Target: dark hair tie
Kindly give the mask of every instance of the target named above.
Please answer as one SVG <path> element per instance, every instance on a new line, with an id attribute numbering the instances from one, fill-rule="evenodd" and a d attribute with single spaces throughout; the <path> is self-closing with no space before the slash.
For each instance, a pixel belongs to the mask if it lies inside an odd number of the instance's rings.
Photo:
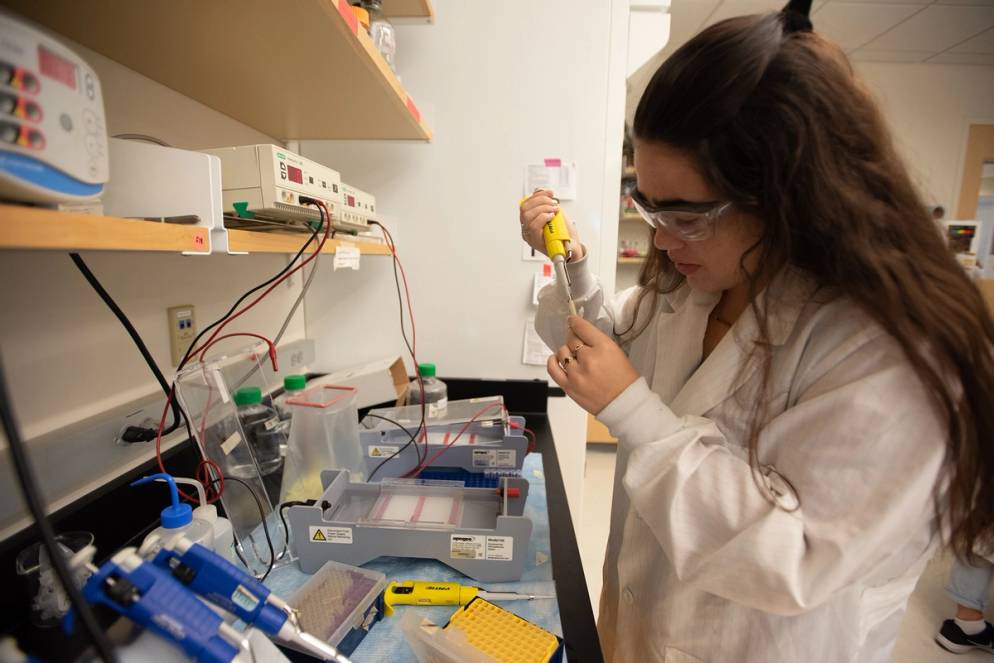
<path id="1" fill-rule="evenodd" d="M 812 0 L 789 0 L 788 3 L 781 12 L 784 18 L 784 33 L 787 34 L 798 32 L 811 32 L 814 28 L 809 16 L 812 3 Z"/>

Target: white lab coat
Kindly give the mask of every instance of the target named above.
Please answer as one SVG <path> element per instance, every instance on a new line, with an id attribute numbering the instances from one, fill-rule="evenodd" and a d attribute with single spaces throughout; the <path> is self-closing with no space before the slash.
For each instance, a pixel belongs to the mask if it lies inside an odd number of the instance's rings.
<path id="1" fill-rule="evenodd" d="M 809 276 L 787 268 L 766 289 L 773 350 L 772 399 L 760 439 L 761 482 L 777 502 L 772 504 L 756 484 L 747 459 L 747 426 L 760 373 L 755 364 L 739 374 L 757 326 L 749 308 L 702 364 L 702 341 L 708 317 L 719 296 L 682 287 L 639 315 L 655 316 L 644 333 L 624 348 L 641 377 L 598 415 L 619 441 L 598 628 L 606 660 L 615 663 L 774 663 L 878 663 L 888 662 L 908 598 L 940 537 L 933 490 L 945 475 L 945 431 L 935 407 L 894 340 L 847 299 L 818 292 Z M 607 302 L 583 260 L 569 266 L 577 306 L 604 331 L 623 330 L 631 323 L 635 288 Z M 552 349 L 563 344 L 565 306 L 554 286 L 542 291 L 536 328 Z"/>

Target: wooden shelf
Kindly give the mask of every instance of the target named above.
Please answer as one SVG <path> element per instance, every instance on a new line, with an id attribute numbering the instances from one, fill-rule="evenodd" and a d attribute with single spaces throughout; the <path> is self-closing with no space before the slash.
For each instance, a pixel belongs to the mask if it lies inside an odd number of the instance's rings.
<path id="1" fill-rule="evenodd" d="M 361 139 L 430 140 L 431 132 L 422 121 L 418 109 L 356 19 L 347 0 L 240 0 L 236 2 L 193 0 L 5 0 L 12 9 L 68 37 L 191 98 L 278 139 Z M 383 4 L 400 11 L 412 4 L 431 9 L 429 0 L 389 0 Z"/>
<path id="2" fill-rule="evenodd" d="M 186 251 L 203 252 L 209 244 L 208 229 L 200 227 L 56 211 L 45 209 L 0 204 L 0 249 L 79 250 L 112 250 L 178 252 Z"/>
<path id="3" fill-rule="evenodd" d="M 435 15 L 431 0 L 383 0 L 383 10 L 385 15 L 389 18 L 420 19 L 427 19 L 427 22 L 434 22 Z"/>
<path id="4" fill-rule="evenodd" d="M 647 257 L 619 257 L 617 263 L 623 265 L 630 265 L 643 264 L 647 261 Z"/>
<path id="5" fill-rule="evenodd" d="M 636 171 L 634 167 L 627 167 L 623 169 L 622 176 L 623 179 L 631 179 L 636 177 L 637 175 Z"/>
<path id="6" fill-rule="evenodd" d="M 233 229 L 228 231 L 230 251 L 238 252 L 261 253 L 281 253 L 294 254 L 299 251 L 307 236 L 302 233 L 291 233 L 263 232 Z M 334 254 L 343 241 L 357 246 L 362 254 L 377 255 L 390 255 L 390 250 L 386 245 L 347 239 L 328 239 L 321 253 Z"/>
<path id="7" fill-rule="evenodd" d="M 622 213 L 619 219 L 623 222 L 639 222 L 644 223 L 643 217 L 637 213 Z"/>

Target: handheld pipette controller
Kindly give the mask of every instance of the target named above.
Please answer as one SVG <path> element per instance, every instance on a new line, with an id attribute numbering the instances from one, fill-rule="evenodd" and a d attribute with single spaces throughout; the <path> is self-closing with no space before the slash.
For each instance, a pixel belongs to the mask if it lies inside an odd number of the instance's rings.
<path id="1" fill-rule="evenodd" d="M 569 310 L 572 315 L 577 315 L 576 307 L 571 294 L 571 282 L 565 266 L 572 254 L 571 243 L 571 237 L 562 210 L 558 210 L 550 221 L 546 223 L 543 229 L 543 236 L 548 257 L 552 260 L 557 282 L 568 303 Z M 526 196 L 519 201 L 519 206 L 528 199 Z"/>
<path id="2" fill-rule="evenodd" d="M 349 659 L 328 644 L 301 629 L 296 614 L 290 606 L 252 576 L 208 548 L 177 535 L 161 547 L 150 562 L 141 553 L 153 550 L 158 543 L 146 540 L 141 549 L 125 548 L 97 570 L 84 587 L 84 594 L 90 602 L 106 605 L 135 622 L 178 644 L 194 660 L 206 663 L 229 663 L 249 659 L 247 639 L 201 601 L 208 601 L 230 613 L 246 624 L 283 643 L 292 644 L 321 660 L 337 663 L 350 663 Z M 67 617 L 66 628 L 71 629 L 71 618 Z"/>

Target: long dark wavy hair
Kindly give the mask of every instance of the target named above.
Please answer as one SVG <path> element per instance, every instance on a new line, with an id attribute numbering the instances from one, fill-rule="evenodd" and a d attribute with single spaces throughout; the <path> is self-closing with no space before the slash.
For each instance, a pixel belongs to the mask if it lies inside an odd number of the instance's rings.
<path id="1" fill-rule="evenodd" d="M 785 12 L 733 18 L 710 26 L 680 48 L 657 70 L 638 106 L 631 132 L 636 143 L 657 141 L 690 153 L 712 187 L 723 197 L 762 220 L 762 236 L 749 252 L 758 252 L 758 265 L 791 264 L 813 275 L 821 287 L 847 295 L 898 342 L 921 380 L 933 397 L 948 426 L 949 484 L 944 495 L 936 487 L 936 506 L 951 525 L 951 546 L 961 558 L 972 559 L 975 545 L 990 549 L 994 535 L 994 325 L 980 294 L 948 250 L 891 139 L 876 103 L 855 75 L 847 58 L 837 46 L 813 32 L 804 18 Z M 659 294 L 675 291 L 684 282 L 664 251 L 656 250 L 641 271 L 638 306 L 654 306 Z M 760 331 L 753 353 L 762 363 L 760 394 L 768 394 L 771 369 L 767 315 L 757 303 L 760 275 L 746 272 Z M 758 438 L 766 413 L 765 396 L 756 400 L 749 438 L 750 463 L 756 471 Z M 629 338 L 645 328 L 627 329 Z"/>

